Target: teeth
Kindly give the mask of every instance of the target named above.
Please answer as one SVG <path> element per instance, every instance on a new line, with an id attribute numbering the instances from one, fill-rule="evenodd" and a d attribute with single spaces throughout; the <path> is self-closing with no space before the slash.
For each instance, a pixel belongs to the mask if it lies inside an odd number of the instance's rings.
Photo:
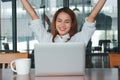
<path id="1" fill-rule="evenodd" d="M 61 31 L 62 29 L 62 31 L 66 29 L 62 28 L 60 28 Z"/>

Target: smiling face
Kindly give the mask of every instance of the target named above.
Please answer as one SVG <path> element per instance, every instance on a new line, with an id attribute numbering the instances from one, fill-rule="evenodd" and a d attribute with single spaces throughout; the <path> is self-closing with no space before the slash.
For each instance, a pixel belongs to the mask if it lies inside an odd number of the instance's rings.
<path id="1" fill-rule="evenodd" d="M 77 21 L 75 13 L 69 8 L 68 7 L 65 7 L 61 8 L 57 11 L 56 12 L 53 17 L 52 24 L 51 32 L 53 36 L 52 41 L 55 42 L 55 39 L 57 35 L 58 35 L 62 36 L 65 35 L 69 33 L 70 37 L 70 38 L 75 34 L 77 33 Z"/>
<path id="2" fill-rule="evenodd" d="M 63 12 L 62 12 L 60 13 L 59 13 L 56 19 L 56 29 L 58 32 L 60 36 L 62 36 L 66 34 L 70 31 L 71 26 L 71 22 L 72 22 L 71 18 L 67 13 Z"/>

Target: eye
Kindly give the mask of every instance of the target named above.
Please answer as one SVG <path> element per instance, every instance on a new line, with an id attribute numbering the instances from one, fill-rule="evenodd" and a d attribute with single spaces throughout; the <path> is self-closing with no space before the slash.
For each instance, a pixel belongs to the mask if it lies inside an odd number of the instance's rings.
<path id="1" fill-rule="evenodd" d="M 66 23 L 70 23 L 70 21 L 66 21 Z"/>
<path id="2" fill-rule="evenodd" d="M 61 22 L 61 20 L 56 21 L 59 22 Z"/>
<path id="3" fill-rule="evenodd" d="M 72 21 L 69 20 L 65 21 L 65 23 L 72 23 L 70 22 Z"/>
<path id="4" fill-rule="evenodd" d="M 60 22 L 62 21 L 58 19 L 55 21 Z"/>

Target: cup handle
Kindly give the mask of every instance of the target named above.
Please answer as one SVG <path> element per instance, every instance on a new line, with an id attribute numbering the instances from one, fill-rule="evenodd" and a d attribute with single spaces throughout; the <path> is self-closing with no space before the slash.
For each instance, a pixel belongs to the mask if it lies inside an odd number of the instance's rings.
<path id="1" fill-rule="evenodd" d="M 10 64 L 10 66 L 12 70 L 12 71 L 17 72 L 13 67 L 13 63 L 15 63 L 15 61 L 12 61 Z"/>

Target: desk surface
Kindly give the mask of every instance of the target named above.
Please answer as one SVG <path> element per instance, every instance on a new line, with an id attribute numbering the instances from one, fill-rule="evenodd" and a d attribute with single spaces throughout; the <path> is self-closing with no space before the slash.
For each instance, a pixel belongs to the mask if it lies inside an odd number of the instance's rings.
<path id="1" fill-rule="evenodd" d="M 31 69 L 31 73 L 28 75 L 22 75 L 24 76 L 14 74 L 10 69 L 6 69 L 2 70 L 0 68 L 0 80 L 120 80 L 119 78 L 120 74 L 119 76 L 119 70 L 116 68 L 110 68 L 112 69 L 108 68 L 88 68 L 88 70 L 87 68 L 85 72 L 87 73 L 83 76 L 62 76 L 48 77 L 35 77 L 34 73 L 34 69 Z"/>

